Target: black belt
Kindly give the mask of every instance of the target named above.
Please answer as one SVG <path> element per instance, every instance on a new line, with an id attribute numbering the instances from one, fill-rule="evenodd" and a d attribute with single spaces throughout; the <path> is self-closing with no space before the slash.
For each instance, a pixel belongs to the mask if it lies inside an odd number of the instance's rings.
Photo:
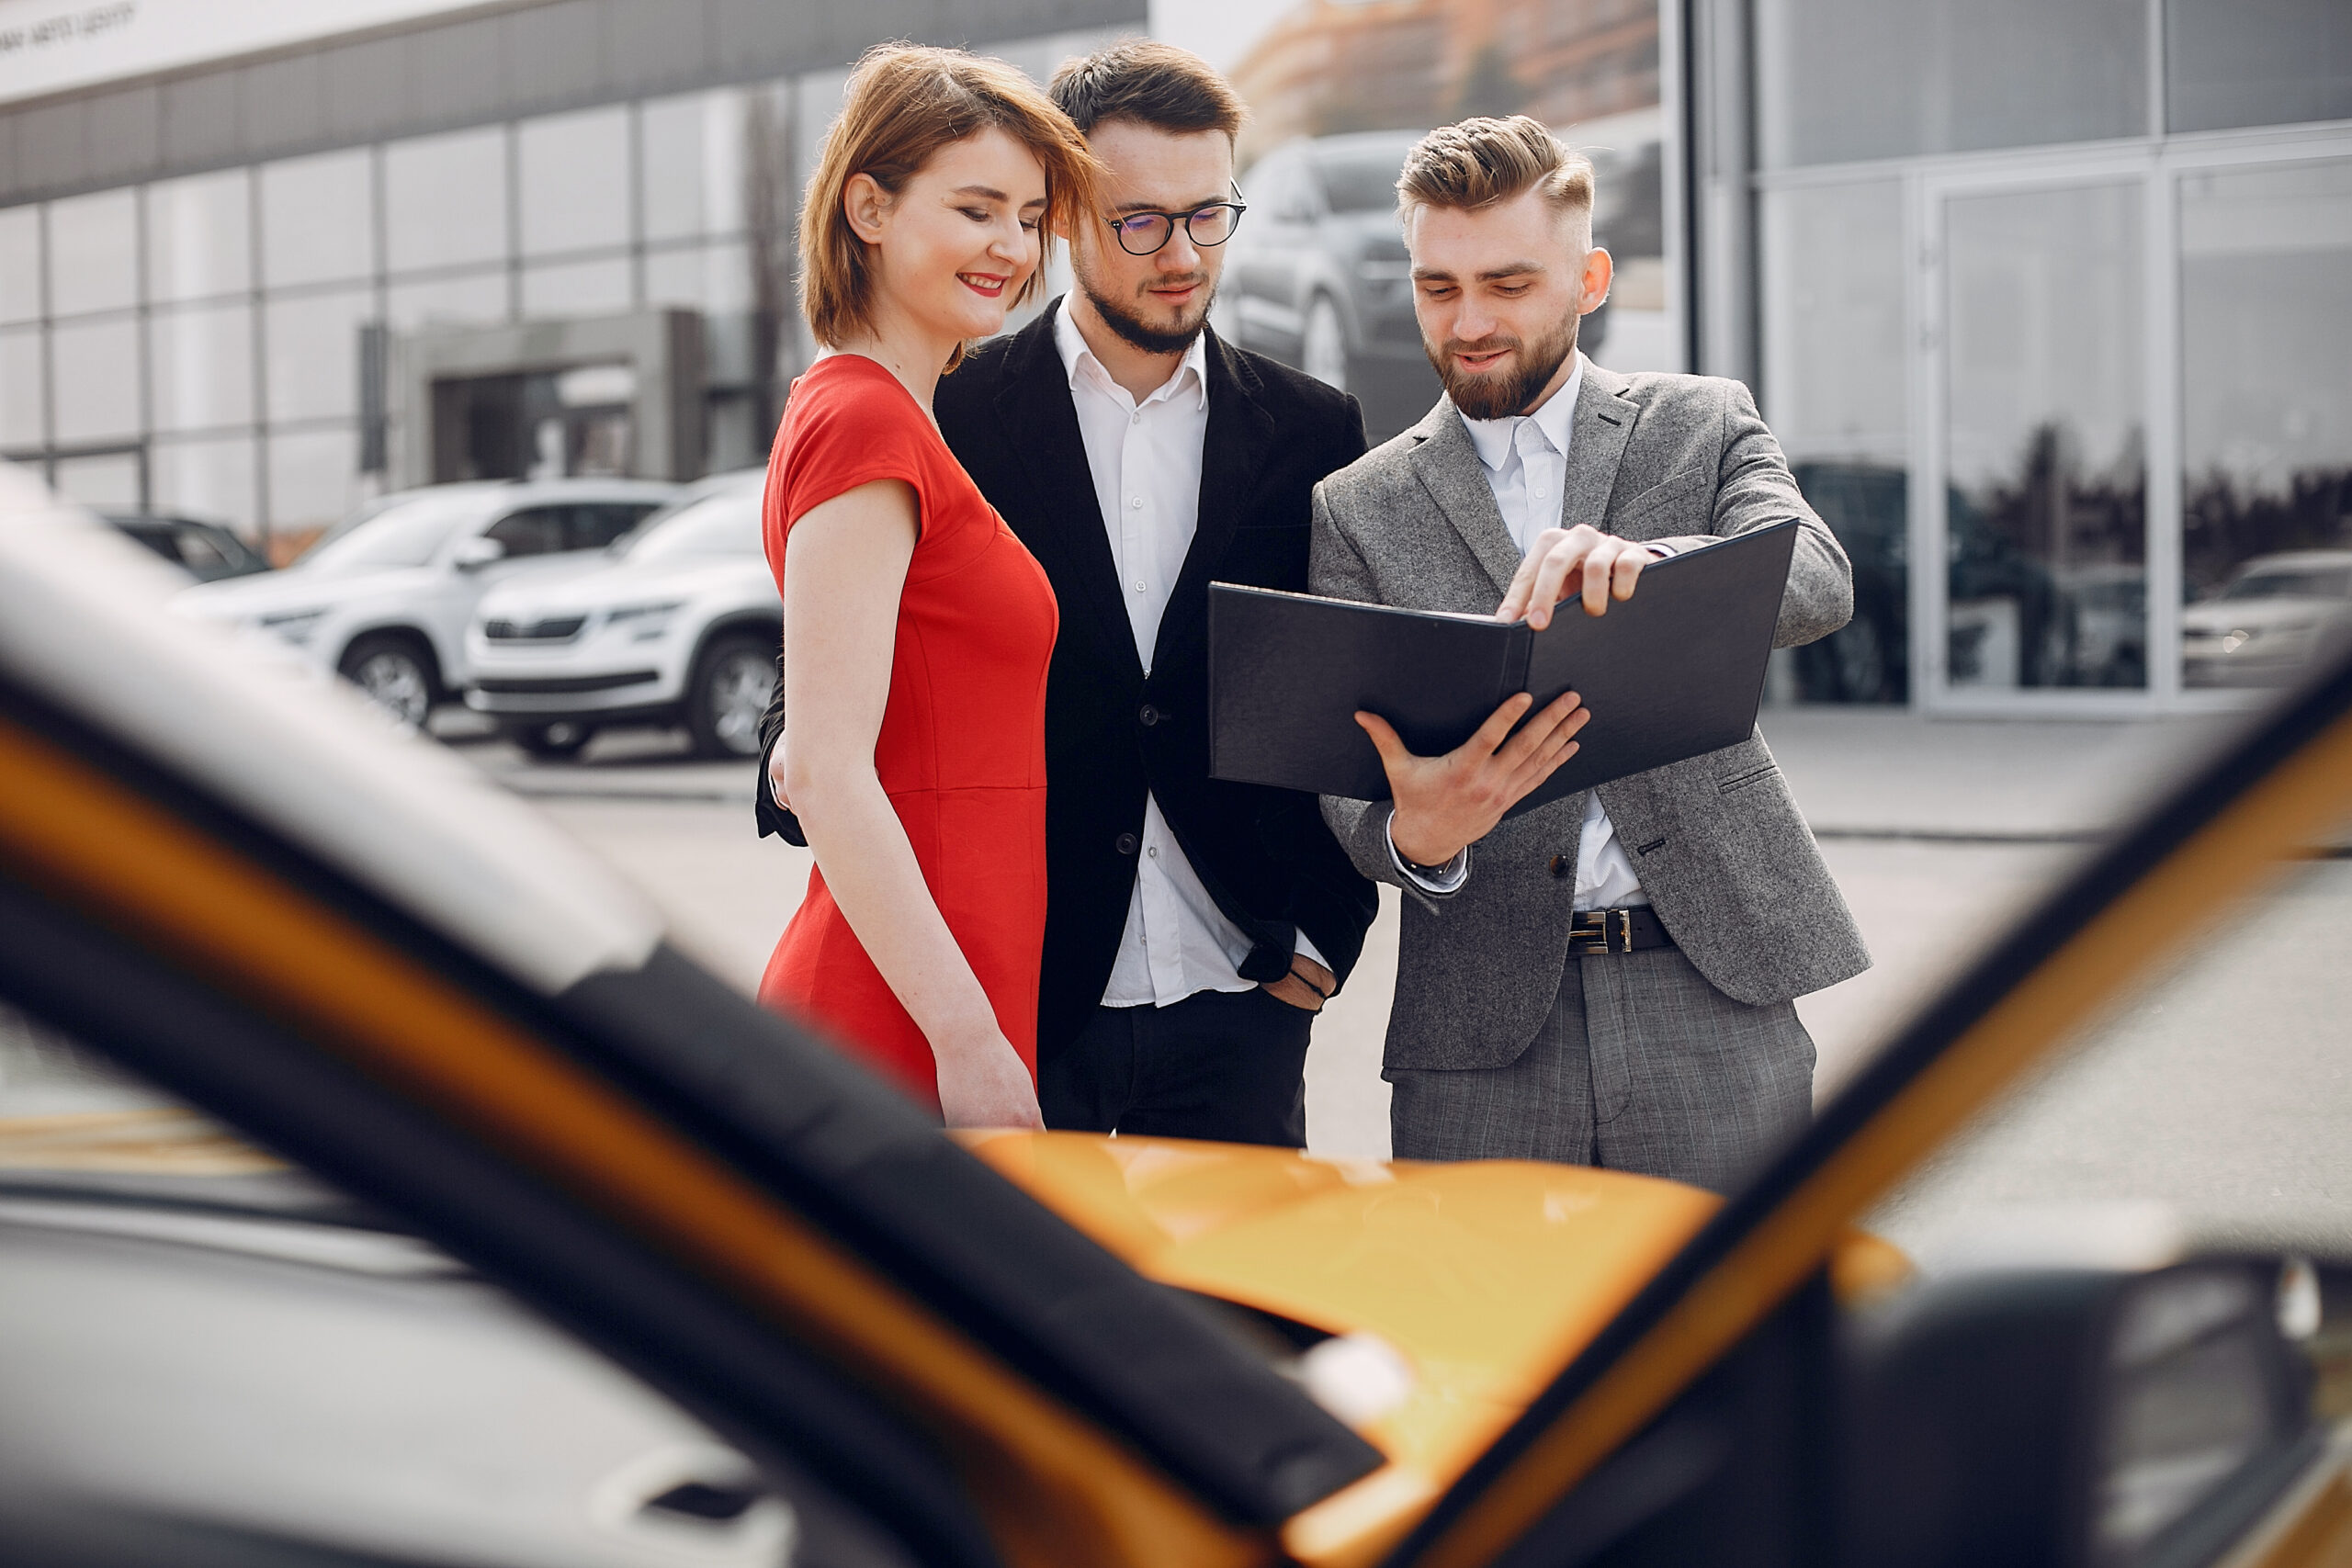
<path id="1" fill-rule="evenodd" d="M 1572 919 L 1568 954 L 1584 955 L 1634 952 L 1676 945 L 1675 941 L 1650 908 L 1641 907 L 1576 912 Z"/>

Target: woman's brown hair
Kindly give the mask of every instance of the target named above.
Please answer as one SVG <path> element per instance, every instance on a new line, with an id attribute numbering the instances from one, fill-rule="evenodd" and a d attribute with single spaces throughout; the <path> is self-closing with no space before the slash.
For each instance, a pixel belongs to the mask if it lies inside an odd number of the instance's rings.
<path id="1" fill-rule="evenodd" d="M 899 42 L 875 46 L 861 58 L 845 86 L 843 109 L 827 132 L 805 194 L 799 237 L 801 307 L 816 340 L 831 347 L 872 327 L 873 259 L 843 213 L 843 196 L 850 179 L 862 172 L 894 196 L 942 149 L 993 127 L 1003 131 L 1035 155 L 1046 175 L 1046 197 L 1038 264 L 1014 300 L 1024 304 L 1041 288 L 1052 233 L 1076 214 L 1096 207 L 1099 165 L 1076 128 L 1046 95 L 1010 62 L 961 51 Z"/>

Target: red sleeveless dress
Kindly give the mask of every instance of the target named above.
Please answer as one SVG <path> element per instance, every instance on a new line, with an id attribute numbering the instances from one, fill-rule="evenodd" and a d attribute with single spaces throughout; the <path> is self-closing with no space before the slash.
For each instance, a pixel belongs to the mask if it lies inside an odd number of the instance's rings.
<path id="1" fill-rule="evenodd" d="M 820 361 L 794 384 L 770 463 L 763 515 L 766 554 L 782 591 L 794 524 L 818 504 L 875 479 L 903 479 L 917 497 L 921 531 L 899 600 L 889 691 L 876 749 L 876 773 L 904 828 L 932 896 L 1034 1080 L 1036 1011 L 1046 898 L 1044 717 L 1047 671 L 1057 628 L 1057 606 L 1046 573 L 977 489 L 910 392 L 876 361 L 838 354 Z M 934 1058 L 927 1040 L 883 978 L 830 894 L 820 867 L 812 871 L 804 900 L 771 957 L 759 991 L 761 1002 L 808 1022 L 937 1113 Z"/>

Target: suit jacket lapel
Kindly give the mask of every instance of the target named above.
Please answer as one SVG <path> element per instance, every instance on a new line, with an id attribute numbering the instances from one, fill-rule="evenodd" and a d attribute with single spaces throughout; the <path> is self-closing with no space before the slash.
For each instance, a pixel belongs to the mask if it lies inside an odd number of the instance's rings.
<path id="1" fill-rule="evenodd" d="M 1180 639 L 1205 638 L 1206 586 L 1231 541 L 1238 521 L 1274 439 L 1274 421 L 1257 402 L 1255 378 L 1247 378 L 1216 334 L 1204 329 L 1208 409 L 1195 530 L 1158 633 L 1152 667 L 1159 669 L 1182 645 Z"/>
<path id="2" fill-rule="evenodd" d="M 1412 464 L 1426 491 L 1492 580 L 1498 601 L 1507 591 L 1521 564 L 1521 553 L 1502 520 L 1482 460 L 1450 398 L 1443 396 L 1415 430 L 1418 442 L 1411 454 Z"/>
<path id="3" fill-rule="evenodd" d="M 1562 528 L 1588 525 L 1605 531 L 1607 510 L 1618 468 L 1641 408 L 1621 394 L 1631 385 L 1629 378 L 1588 363 L 1575 409 L 1563 488 Z"/>
<path id="4" fill-rule="evenodd" d="M 1068 374 L 1053 336 L 1057 301 L 1021 333 L 1007 357 L 995 401 L 1008 446 L 1017 454 L 1041 503 L 1025 541 L 1045 564 L 1069 620 L 1081 606 L 1104 655 L 1141 684 L 1143 674 L 1078 421 Z M 1083 605 L 1069 604 L 1073 591 Z"/>

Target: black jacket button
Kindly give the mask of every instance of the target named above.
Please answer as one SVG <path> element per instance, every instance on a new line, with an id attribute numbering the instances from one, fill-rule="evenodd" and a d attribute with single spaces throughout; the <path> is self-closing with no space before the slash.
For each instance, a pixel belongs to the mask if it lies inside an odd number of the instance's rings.
<path id="1" fill-rule="evenodd" d="M 1154 705 L 1147 704 L 1141 707 L 1138 715 L 1139 722 L 1146 727 L 1151 727 L 1157 725 L 1164 716 Z"/>
<path id="2" fill-rule="evenodd" d="M 1132 833 L 1121 833 L 1114 841 L 1114 847 L 1121 855 L 1131 856 L 1136 853 L 1139 844 L 1138 837 Z"/>
<path id="3" fill-rule="evenodd" d="M 1549 863 L 1550 873 L 1556 878 L 1567 877 L 1573 870 L 1573 863 L 1570 857 L 1565 854 L 1557 854 L 1553 857 Z"/>

